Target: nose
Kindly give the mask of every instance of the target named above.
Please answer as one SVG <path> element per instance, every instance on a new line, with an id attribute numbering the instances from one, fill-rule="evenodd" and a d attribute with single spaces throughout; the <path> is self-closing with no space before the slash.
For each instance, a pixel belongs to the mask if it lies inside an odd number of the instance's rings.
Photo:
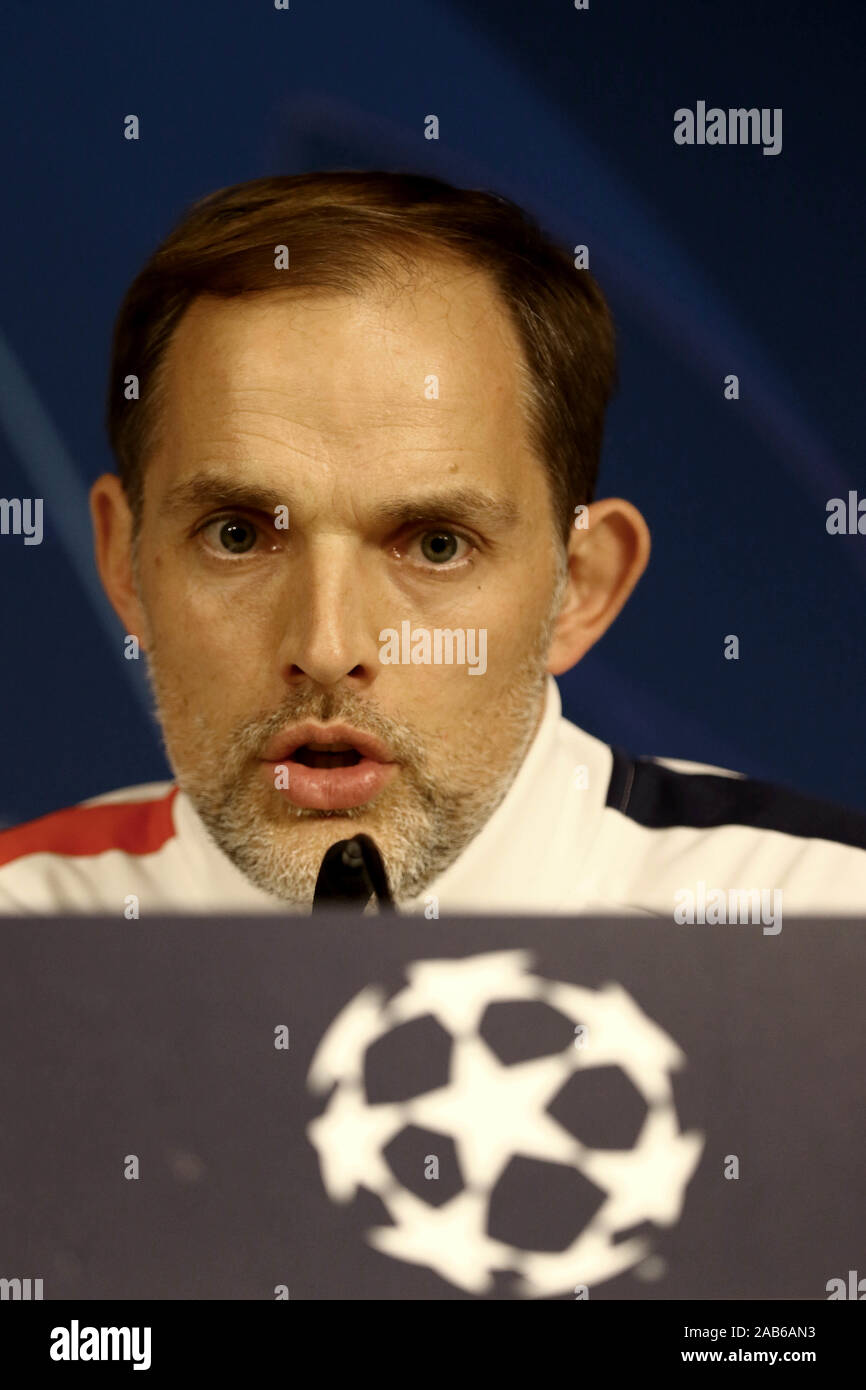
<path id="1" fill-rule="evenodd" d="M 288 599 L 288 619 L 285 624 L 280 653 L 280 668 L 286 680 L 293 684 L 305 679 L 324 687 L 334 686 L 348 678 L 361 685 L 369 685 L 375 678 L 381 664 L 379 658 L 378 626 L 373 619 L 373 580 L 366 574 L 357 545 L 348 537 L 330 536 L 307 546 L 292 575 L 292 587 Z"/>

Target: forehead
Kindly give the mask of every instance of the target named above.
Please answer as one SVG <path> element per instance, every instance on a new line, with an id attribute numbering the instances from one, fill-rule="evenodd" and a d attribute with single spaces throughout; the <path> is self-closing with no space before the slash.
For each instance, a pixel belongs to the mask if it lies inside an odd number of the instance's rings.
<path id="1" fill-rule="evenodd" d="M 194 301 L 177 326 L 164 359 L 161 415 L 174 456 L 202 443 L 262 442 L 331 456 L 362 445 L 367 457 L 405 448 L 512 454 L 527 449 L 526 404 L 527 375 L 518 333 L 494 286 L 482 272 L 449 263 L 419 267 L 401 282 L 381 281 L 351 295 L 268 292 L 223 298 L 205 294 Z"/>

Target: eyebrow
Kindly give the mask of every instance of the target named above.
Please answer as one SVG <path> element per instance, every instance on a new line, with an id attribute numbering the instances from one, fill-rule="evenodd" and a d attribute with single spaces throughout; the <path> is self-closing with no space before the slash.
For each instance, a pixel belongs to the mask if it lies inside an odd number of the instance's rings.
<path id="1" fill-rule="evenodd" d="M 371 515 L 374 522 L 396 526 L 438 518 L 507 530 L 517 522 L 520 512 L 513 499 L 495 496 L 477 487 L 461 485 L 453 488 L 442 488 L 410 497 L 385 499 L 371 506 Z M 223 473 L 203 471 L 169 489 L 163 502 L 163 510 L 176 514 L 209 507 L 233 507 L 270 513 L 280 506 L 288 506 L 291 516 L 292 500 L 284 492 L 243 482 Z"/>

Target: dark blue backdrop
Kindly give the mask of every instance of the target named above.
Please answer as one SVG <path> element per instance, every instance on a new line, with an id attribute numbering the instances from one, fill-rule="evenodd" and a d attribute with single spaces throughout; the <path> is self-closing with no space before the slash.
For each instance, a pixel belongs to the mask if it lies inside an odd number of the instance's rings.
<path id="1" fill-rule="evenodd" d="M 208 190 L 260 174 L 339 166 L 412 168 L 499 190 L 524 203 L 570 246 L 585 241 L 619 326 L 621 388 L 610 413 L 600 493 L 628 495 L 646 514 L 654 535 L 654 559 L 633 600 L 598 649 L 561 681 L 566 712 L 592 732 L 635 750 L 720 763 L 866 808 L 864 716 L 866 537 L 829 537 L 825 502 L 856 487 L 866 496 L 861 447 L 863 59 L 866 22 L 861 4 L 771 0 L 670 0 L 664 5 L 593 0 L 583 13 L 566 0 L 509 5 L 497 0 L 295 0 L 282 12 L 268 0 L 156 0 L 137 6 L 6 0 L 7 37 L 0 61 L 5 196 L 0 324 L 0 496 L 45 498 L 46 534 L 41 547 L 0 536 L 4 728 L 0 819 L 8 824 L 120 785 L 168 774 L 137 663 L 123 661 L 119 626 L 101 596 L 91 557 L 86 485 L 112 464 L 101 424 L 110 330 L 124 287 L 185 205 Z M 783 108 L 783 152 L 772 158 L 756 147 L 678 147 L 672 139 L 676 107 L 707 105 Z M 723 660 L 724 634 L 741 636 L 741 660 Z M 123 140 L 124 115 L 141 117 L 140 142 Z M 739 374 L 740 402 L 724 401 L 723 377 Z M 440 116 L 439 142 L 422 138 L 427 113 Z"/>

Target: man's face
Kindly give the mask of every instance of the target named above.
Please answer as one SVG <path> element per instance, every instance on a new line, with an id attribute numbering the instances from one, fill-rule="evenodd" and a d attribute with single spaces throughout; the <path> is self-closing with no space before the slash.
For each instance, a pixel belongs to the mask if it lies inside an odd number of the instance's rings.
<path id="1" fill-rule="evenodd" d="M 543 466 L 529 448 L 516 333 L 483 275 L 448 265 L 431 266 L 405 286 L 378 286 L 357 297 L 270 294 L 194 301 L 168 348 L 159 446 L 147 463 L 137 565 L 142 631 L 166 746 L 175 774 L 218 844 L 253 882 L 295 905 L 310 903 L 322 856 L 333 842 L 365 830 L 381 849 L 396 901 L 411 901 L 455 859 L 486 822 L 512 782 L 540 720 L 551 626 L 557 611 L 561 559 Z M 338 723 L 379 740 L 390 768 L 365 760 L 352 772 L 324 765 L 358 762 L 358 754 L 286 753 L 293 726 L 308 722 L 324 735 Z M 444 629 L 464 630 L 467 661 L 384 662 L 386 629 L 403 635 L 407 621 L 413 644 Z"/>

